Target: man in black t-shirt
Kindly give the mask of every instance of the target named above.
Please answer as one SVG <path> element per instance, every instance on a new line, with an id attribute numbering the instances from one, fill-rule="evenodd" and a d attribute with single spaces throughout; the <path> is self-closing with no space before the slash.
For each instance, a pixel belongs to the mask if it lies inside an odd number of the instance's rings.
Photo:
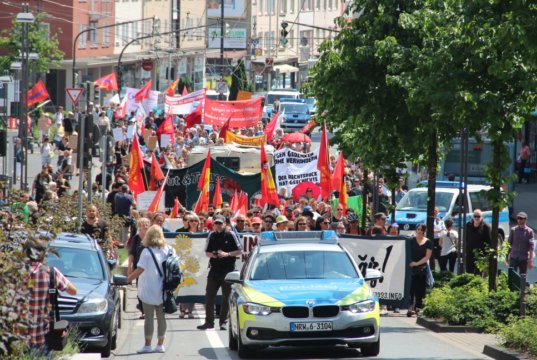
<path id="1" fill-rule="evenodd" d="M 235 265 L 236 257 L 242 253 L 242 247 L 236 234 L 225 230 L 226 221 L 225 217 L 221 215 L 216 215 L 213 220 L 214 226 L 214 231 L 209 234 L 205 252 L 206 256 L 210 258 L 210 268 L 207 280 L 205 299 L 206 320 L 204 324 L 197 327 L 198 329 L 203 330 L 214 328 L 214 302 L 219 288 L 222 288 L 222 300 L 219 318 L 220 330 L 226 330 L 226 324 L 229 308 L 228 300 L 232 286 L 224 281 L 226 275 L 230 272 L 235 270 Z"/>
<path id="2" fill-rule="evenodd" d="M 100 244 L 103 249 L 108 250 L 110 247 L 110 242 L 108 224 L 104 220 L 100 220 L 97 207 L 94 205 L 88 205 L 86 212 L 86 220 L 82 223 L 80 231 L 83 234 L 88 234 Z"/>

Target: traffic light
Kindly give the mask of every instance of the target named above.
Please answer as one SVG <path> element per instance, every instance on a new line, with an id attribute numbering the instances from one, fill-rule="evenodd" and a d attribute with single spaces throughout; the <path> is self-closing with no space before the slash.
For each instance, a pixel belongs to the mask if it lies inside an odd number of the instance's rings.
<path id="1" fill-rule="evenodd" d="M 281 46 L 286 46 L 288 43 L 287 35 L 288 37 L 289 32 L 287 31 L 288 23 L 284 21 L 281 24 L 282 30 L 281 28 L 280 35 Z"/>

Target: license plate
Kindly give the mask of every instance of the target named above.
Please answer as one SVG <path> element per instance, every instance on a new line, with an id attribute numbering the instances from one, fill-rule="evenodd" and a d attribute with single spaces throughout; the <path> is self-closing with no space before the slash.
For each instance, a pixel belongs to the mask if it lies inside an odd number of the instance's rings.
<path id="1" fill-rule="evenodd" d="M 331 322 L 296 322 L 290 324 L 290 331 L 293 332 L 305 332 L 326 331 L 332 331 L 333 329 L 333 323 Z"/>

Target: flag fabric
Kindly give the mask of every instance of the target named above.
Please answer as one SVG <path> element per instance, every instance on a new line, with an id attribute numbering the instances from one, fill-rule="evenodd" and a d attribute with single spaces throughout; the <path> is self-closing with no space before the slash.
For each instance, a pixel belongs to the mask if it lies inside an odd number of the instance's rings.
<path id="1" fill-rule="evenodd" d="M 174 205 L 171 211 L 169 218 L 173 219 L 176 218 L 179 212 L 180 205 L 181 205 L 177 197 L 175 197 L 174 204 Z"/>
<path id="2" fill-rule="evenodd" d="M 211 153 L 209 149 L 198 183 L 197 187 L 201 190 L 200 196 L 197 203 L 195 208 L 195 212 L 198 213 L 201 211 L 208 211 L 209 200 L 210 190 L 209 191 L 210 185 L 211 159 Z"/>
<path id="3" fill-rule="evenodd" d="M 27 105 L 30 106 L 41 102 L 45 100 L 50 97 L 50 96 L 47 91 L 45 86 L 41 80 L 34 84 L 34 85 L 27 93 Z"/>
<path id="4" fill-rule="evenodd" d="M 182 96 L 185 96 L 189 94 L 186 84 L 183 88 L 182 92 Z"/>
<path id="5" fill-rule="evenodd" d="M 224 139 L 224 143 L 227 143 L 227 133 L 229 129 L 230 119 L 231 121 L 231 115 L 228 120 L 226 122 L 222 127 L 219 133 L 219 138 L 223 138 Z"/>
<path id="6" fill-rule="evenodd" d="M 230 201 L 230 208 L 234 214 L 238 209 L 239 207 L 239 196 L 236 188 L 235 187 L 233 196 Z"/>
<path id="7" fill-rule="evenodd" d="M 301 128 L 301 132 L 303 133 L 307 133 L 311 132 L 316 125 L 317 124 L 316 121 L 312 120 L 313 121 L 309 121 L 305 126 Z"/>
<path id="8" fill-rule="evenodd" d="M 343 207 L 344 214 L 347 207 L 347 192 L 345 180 L 345 165 L 342 151 L 340 155 L 333 174 L 332 179 L 332 188 L 339 192 L 339 202 Z"/>
<path id="9" fill-rule="evenodd" d="M 127 101 L 127 96 L 124 96 L 124 97 L 118 107 L 115 111 L 114 113 L 114 117 L 118 119 L 122 119 L 126 117 Z"/>
<path id="10" fill-rule="evenodd" d="M 160 167 L 159 161 L 157 159 L 154 153 L 152 153 L 152 158 L 150 172 L 149 190 L 153 191 L 158 189 L 160 187 L 159 186 L 158 182 L 162 181 L 164 179 L 164 175 Z"/>
<path id="11" fill-rule="evenodd" d="M 270 165 L 268 161 L 264 146 L 263 142 L 261 145 L 261 182 L 262 204 L 271 204 L 277 207 L 279 206 L 279 199 L 273 177 L 271 172 Z"/>
<path id="12" fill-rule="evenodd" d="M 161 135 L 164 134 L 168 134 L 173 135 L 174 133 L 174 126 L 172 118 L 172 114 L 168 114 L 165 119 L 158 128 L 156 132 L 157 136 L 160 140 Z"/>
<path id="13" fill-rule="evenodd" d="M 221 188 L 220 181 L 219 178 L 216 182 L 216 183 L 213 196 L 213 200 L 212 204 L 217 208 L 221 208 L 223 202 Z"/>
<path id="14" fill-rule="evenodd" d="M 134 134 L 130 152 L 129 170 L 128 183 L 129 187 L 134 195 L 135 199 L 137 199 L 138 194 L 145 191 L 145 187 L 143 179 L 142 171 L 143 167 L 143 157 L 138 140 L 138 136 Z"/>
<path id="15" fill-rule="evenodd" d="M 134 98 L 135 98 L 135 102 L 142 102 L 144 98 L 145 99 L 148 98 L 150 94 L 152 85 L 152 79 L 150 79 L 141 89 L 136 92 Z"/>
<path id="16" fill-rule="evenodd" d="M 186 126 L 185 130 L 190 128 L 197 124 L 201 124 L 202 120 L 203 106 L 202 104 L 199 104 L 197 108 L 191 113 L 185 117 L 186 125 Z"/>
<path id="17" fill-rule="evenodd" d="M 113 90 L 117 91 L 118 89 L 116 74 L 114 72 L 112 73 L 104 76 L 94 81 L 94 85 L 97 85 L 96 89 L 99 90 L 107 90 L 111 91 Z"/>
<path id="18" fill-rule="evenodd" d="M 178 78 L 177 80 L 173 81 L 168 87 L 165 92 L 168 96 L 174 96 L 175 92 L 175 90 L 177 87 L 179 80 Z"/>
<path id="19" fill-rule="evenodd" d="M 241 191 L 239 201 L 238 212 L 243 215 L 246 216 L 248 211 L 248 196 L 246 192 Z"/>
<path id="20" fill-rule="evenodd" d="M 331 191 L 331 175 L 329 157 L 329 149 L 328 136 L 326 128 L 326 124 L 324 123 L 321 137 L 317 167 L 320 172 L 320 182 L 322 198 L 324 200 L 328 199 Z"/>
<path id="21" fill-rule="evenodd" d="M 163 182 L 157 191 L 154 198 L 149 206 L 148 211 L 149 212 L 158 212 L 158 210 L 160 203 L 161 198 L 169 175 L 169 169 Z"/>
<path id="22" fill-rule="evenodd" d="M 272 117 L 271 121 L 267 124 L 265 129 L 264 132 L 267 138 L 267 142 L 268 142 L 272 141 L 274 134 L 275 130 L 277 129 L 281 129 L 281 123 L 283 120 L 284 115 L 284 111 L 280 112 L 282 113 L 278 112 Z"/>

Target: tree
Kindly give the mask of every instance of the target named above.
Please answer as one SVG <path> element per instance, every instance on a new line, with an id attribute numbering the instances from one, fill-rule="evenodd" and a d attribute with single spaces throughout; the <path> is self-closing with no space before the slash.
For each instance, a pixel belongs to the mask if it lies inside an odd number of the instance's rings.
<path id="1" fill-rule="evenodd" d="M 241 58 L 233 69 L 232 78 L 228 100 L 233 101 L 237 99 L 238 92 L 241 90 L 246 91 L 251 91 L 251 84 L 249 84 L 243 60 Z"/>
<path id="2" fill-rule="evenodd" d="M 38 54 L 38 58 L 35 64 L 35 69 L 37 73 L 47 73 L 51 67 L 60 66 L 60 61 L 63 60 L 64 54 L 59 48 L 58 33 L 53 34 L 49 34 L 48 29 L 42 26 L 43 20 L 47 14 L 42 11 L 35 16 L 36 19 L 34 23 L 28 24 L 29 28 L 28 35 L 30 50 Z M 0 69 L 5 70 L 9 70 L 12 62 L 19 57 L 20 48 L 22 33 L 22 24 L 16 23 L 14 19 L 12 29 L 3 30 L 0 36 L 0 48 L 7 49 L 7 55 L 0 57 Z"/>

